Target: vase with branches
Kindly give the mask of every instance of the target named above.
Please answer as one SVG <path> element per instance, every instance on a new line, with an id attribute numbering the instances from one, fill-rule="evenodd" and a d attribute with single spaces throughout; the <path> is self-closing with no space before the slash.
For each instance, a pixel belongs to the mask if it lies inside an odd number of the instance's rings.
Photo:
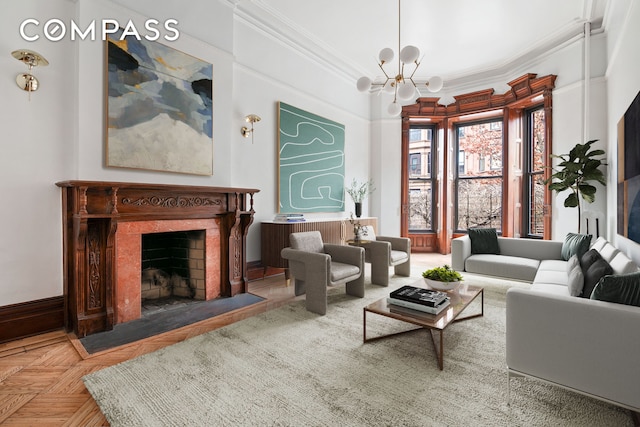
<path id="1" fill-rule="evenodd" d="M 549 189 L 558 193 L 567 190 L 571 190 L 564 202 L 564 207 L 578 207 L 578 233 L 581 233 L 581 201 L 583 200 L 589 203 L 594 203 L 597 188 L 589 182 L 598 182 L 606 187 L 606 179 L 603 172 L 599 169 L 601 165 L 605 164 L 600 156 L 606 155 L 604 150 L 599 149 L 591 150 L 591 146 L 599 140 L 591 140 L 584 144 L 576 144 L 572 150 L 567 154 L 563 154 L 557 155 L 551 154 L 551 157 L 560 159 L 560 163 L 556 167 L 552 167 L 553 173 L 550 178 L 543 182 Z"/>
<path id="2" fill-rule="evenodd" d="M 359 241 L 363 236 L 367 236 L 368 234 L 366 227 L 362 225 L 360 221 L 355 219 L 353 216 L 353 212 L 352 214 L 351 212 L 349 222 L 350 222 L 353 228 L 354 239 L 355 241 Z"/>
<path id="3" fill-rule="evenodd" d="M 361 205 L 363 200 L 367 195 L 372 193 L 375 189 L 372 178 L 364 182 L 359 182 L 354 178 L 351 183 L 350 187 L 346 187 L 346 191 L 350 196 L 355 204 L 356 216 L 359 217 L 361 216 Z"/>

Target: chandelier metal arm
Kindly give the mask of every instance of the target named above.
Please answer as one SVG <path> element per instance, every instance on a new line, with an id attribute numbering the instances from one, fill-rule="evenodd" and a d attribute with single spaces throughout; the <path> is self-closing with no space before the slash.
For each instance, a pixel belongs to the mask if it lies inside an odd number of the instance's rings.
<path id="1" fill-rule="evenodd" d="M 385 85 L 388 80 L 392 79 L 383 68 L 384 62 L 382 62 L 378 64 L 378 65 L 381 70 L 386 78 Z"/>
<path id="2" fill-rule="evenodd" d="M 378 87 L 383 90 L 386 87 L 392 91 L 393 95 L 393 101 L 388 110 L 391 115 L 398 115 L 401 111 L 401 107 L 398 103 L 398 99 L 407 100 L 411 98 L 417 92 L 420 97 L 420 93 L 418 86 L 414 80 L 414 76 L 421 63 L 420 52 L 418 48 L 412 45 L 408 45 L 401 49 L 401 0 L 398 1 L 398 73 L 393 77 L 389 75 L 383 67 L 385 63 L 391 62 L 394 58 L 393 50 L 389 48 L 385 48 L 380 51 L 378 65 L 385 77 L 384 82 L 373 82 L 369 77 L 361 77 L 357 83 L 358 90 L 363 91 L 367 91 L 374 87 Z M 430 92 L 434 92 L 439 91 L 442 86 L 442 79 L 439 77 L 432 77 L 426 85 Z M 405 76 L 405 65 L 411 64 L 412 62 L 415 66 L 410 75 Z M 410 82 L 413 88 L 407 86 Z"/>

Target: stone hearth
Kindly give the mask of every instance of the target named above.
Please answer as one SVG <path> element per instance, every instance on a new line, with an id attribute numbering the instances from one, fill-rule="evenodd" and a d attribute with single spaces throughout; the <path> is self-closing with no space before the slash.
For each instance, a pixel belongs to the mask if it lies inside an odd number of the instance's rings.
<path id="1" fill-rule="evenodd" d="M 246 249 L 246 236 L 253 219 L 253 195 L 260 190 L 254 189 L 83 181 L 65 181 L 55 184 L 62 188 L 64 265 L 65 322 L 67 329 L 74 331 L 79 337 L 113 328 L 114 324 L 140 317 L 141 253 L 141 234 L 146 233 L 177 230 L 206 230 L 206 300 L 246 292 L 247 280 Z"/>

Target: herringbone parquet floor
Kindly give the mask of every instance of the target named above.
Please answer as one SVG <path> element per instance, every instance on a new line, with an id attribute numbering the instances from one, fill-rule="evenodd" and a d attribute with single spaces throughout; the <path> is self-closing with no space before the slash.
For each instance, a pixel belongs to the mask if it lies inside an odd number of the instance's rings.
<path id="1" fill-rule="evenodd" d="M 0 344 L 0 426 L 105 426 L 109 425 L 99 408 L 85 387 L 81 379 L 84 375 L 159 349 L 282 305 L 294 299 L 293 286 L 287 286 L 283 275 L 250 282 L 249 292 L 267 298 L 264 302 L 157 336 L 104 352 L 88 355 L 75 337 L 61 330 L 32 337 Z M 433 266 L 450 261 L 450 257 L 433 254 L 412 254 L 412 264 Z"/>

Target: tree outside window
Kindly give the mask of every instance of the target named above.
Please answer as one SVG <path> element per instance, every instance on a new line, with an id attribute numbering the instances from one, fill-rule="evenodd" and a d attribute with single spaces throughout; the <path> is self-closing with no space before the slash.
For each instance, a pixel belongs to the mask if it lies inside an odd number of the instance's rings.
<path id="1" fill-rule="evenodd" d="M 502 226 L 502 199 L 503 187 L 502 166 L 503 146 L 502 123 L 496 120 L 479 123 L 458 125 L 456 134 L 458 149 L 458 175 L 456 179 L 456 229 L 460 231 L 467 230 L 472 227 L 492 227 L 500 231 Z M 488 157 L 490 164 L 489 170 L 485 168 L 485 161 Z"/>
<path id="2" fill-rule="evenodd" d="M 417 125 L 410 128 L 409 137 L 409 180 L 408 184 L 409 192 L 409 229 L 413 232 L 429 232 L 434 230 L 433 213 L 434 208 L 433 193 L 435 175 L 431 169 L 434 163 L 432 158 L 433 154 L 432 146 L 434 142 L 433 139 L 433 125 Z"/>

